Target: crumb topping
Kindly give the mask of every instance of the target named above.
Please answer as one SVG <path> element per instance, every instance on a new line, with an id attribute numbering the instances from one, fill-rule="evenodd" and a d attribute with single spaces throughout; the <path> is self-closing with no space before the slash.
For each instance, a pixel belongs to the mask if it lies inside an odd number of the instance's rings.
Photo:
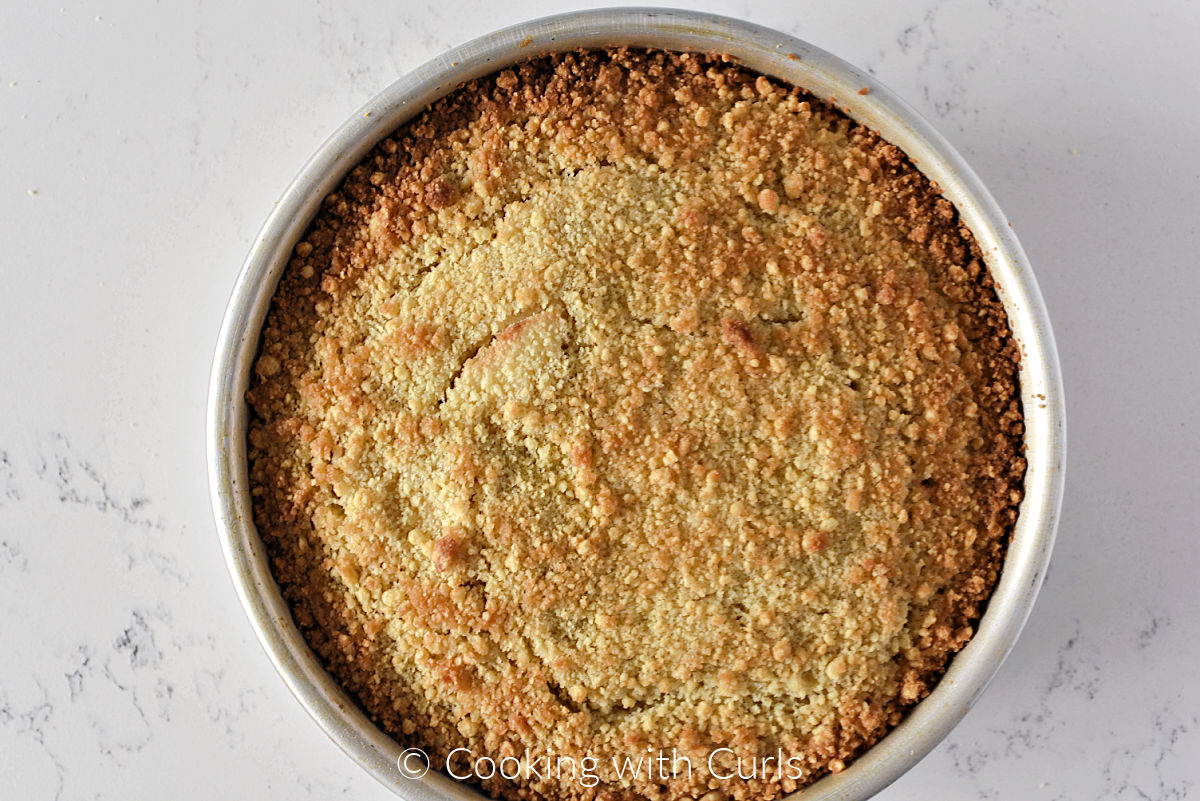
<path id="1" fill-rule="evenodd" d="M 251 385 L 250 465 L 255 518 L 296 621 L 315 651 L 382 728 L 403 744 L 424 747 L 439 765 L 458 746 L 498 759 L 524 752 L 607 759 L 658 748 L 702 762 L 717 747 L 750 757 L 794 754 L 803 776 L 718 780 L 701 771 L 666 781 L 606 775 L 595 788 L 550 778 L 484 779 L 483 791 L 510 799 L 771 799 L 844 767 L 924 696 L 965 641 L 996 579 L 1021 494 L 1023 424 L 1017 389 L 1018 352 L 978 248 L 953 207 L 896 147 L 822 102 L 719 56 L 621 50 L 562 54 L 530 61 L 461 87 L 376 147 L 329 198 L 287 267 L 267 319 Z"/>

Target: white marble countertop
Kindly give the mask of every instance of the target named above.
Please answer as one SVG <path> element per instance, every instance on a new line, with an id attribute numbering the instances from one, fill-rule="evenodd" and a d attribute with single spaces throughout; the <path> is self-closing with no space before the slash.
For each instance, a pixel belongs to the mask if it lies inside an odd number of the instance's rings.
<path id="1" fill-rule="evenodd" d="M 349 13 L 336 3 L 293 0 L 249 4 L 68 2 L 9 4 L 0 27 L 0 334 L 0 797 L 28 799 L 249 797 L 263 799 L 392 798 L 334 746 L 294 701 L 257 644 L 225 571 L 208 502 L 202 426 L 208 368 L 223 308 L 248 245 L 282 189 L 317 145 L 358 106 L 400 74 L 449 47 L 506 24 L 578 3 L 365 2 Z M 1056 327 L 1069 400 L 1070 454 L 1067 494 L 1052 571 L 1022 639 L 982 700 L 945 742 L 880 798 L 1179 799 L 1200 793 L 1199 468 L 1200 308 L 1200 4 L 1183 2 L 1107 3 L 1030 0 L 797 3 L 696 1 L 693 7 L 739 16 L 800 36 L 873 72 L 939 126 L 991 187 L 1029 252 Z"/>

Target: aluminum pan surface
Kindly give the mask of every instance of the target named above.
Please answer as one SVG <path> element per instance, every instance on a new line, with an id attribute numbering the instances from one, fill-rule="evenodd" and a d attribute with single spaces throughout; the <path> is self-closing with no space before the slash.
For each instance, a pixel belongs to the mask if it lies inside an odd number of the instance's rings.
<path id="1" fill-rule="evenodd" d="M 893 731 L 840 774 L 825 777 L 792 798 L 826 801 L 868 798 L 898 778 L 944 738 L 982 692 L 1013 645 L 1031 609 L 1048 564 L 1061 502 L 1065 460 L 1065 423 L 1060 371 L 1049 321 L 1031 269 L 1002 212 L 966 163 L 928 123 L 875 79 L 810 44 L 760 26 L 714 15 L 675 10 L 612 9 L 565 14 L 515 25 L 453 49 L 399 79 L 359 110 L 321 146 L 284 193 L 257 237 L 239 275 L 221 329 L 210 382 L 207 437 L 210 489 L 223 550 L 239 596 L 263 647 L 293 693 L 333 740 L 378 780 L 411 801 L 478 801 L 485 796 L 433 770 L 421 780 L 402 779 L 394 765 L 401 748 L 373 725 L 322 667 L 300 635 L 269 569 L 263 545 L 252 522 L 245 449 L 248 410 L 243 400 L 267 307 L 291 250 L 317 211 L 321 200 L 378 141 L 462 82 L 553 51 L 612 46 L 636 46 L 730 54 L 750 68 L 801 87 L 833 103 L 904 150 L 956 206 L 983 250 L 1022 352 L 1020 382 L 1026 422 L 1026 490 L 1001 577 L 974 636 L 932 692 Z"/>

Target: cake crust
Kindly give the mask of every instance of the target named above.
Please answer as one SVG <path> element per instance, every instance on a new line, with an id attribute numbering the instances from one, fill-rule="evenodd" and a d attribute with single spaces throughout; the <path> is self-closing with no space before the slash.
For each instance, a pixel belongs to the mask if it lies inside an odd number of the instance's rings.
<path id="1" fill-rule="evenodd" d="M 719 56 L 619 50 L 551 55 L 464 85 L 379 145 L 328 199 L 286 268 L 268 315 L 251 384 L 250 473 L 256 522 L 298 626 L 327 667 L 383 730 L 443 768 L 449 756 L 595 758 L 595 785 L 535 770 L 517 779 L 471 777 L 489 795 L 514 799 L 775 799 L 843 766 L 885 734 L 930 688 L 967 639 L 998 574 L 1025 475 L 1017 348 L 977 245 L 954 208 L 897 148 L 828 105 Z M 615 775 L 613 761 L 658 752 L 689 760 L 688 775 Z"/>

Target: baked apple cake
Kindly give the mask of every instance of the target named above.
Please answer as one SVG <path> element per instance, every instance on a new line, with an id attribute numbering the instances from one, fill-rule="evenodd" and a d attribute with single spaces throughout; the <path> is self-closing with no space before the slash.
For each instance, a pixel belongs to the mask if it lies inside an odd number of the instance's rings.
<path id="1" fill-rule="evenodd" d="M 327 199 L 285 268 L 268 315 L 252 379 L 249 463 L 255 518 L 296 623 L 322 662 L 384 732 L 492 796 L 516 799 L 772 799 L 844 768 L 926 694 L 965 643 L 997 578 L 1023 489 L 1023 419 L 1018 390 L 1019 351 L 979 249 L 954 207 L 898 148 L 823 101 L 717 55 L 611 49 L 540 57 L 462 86 L 381 142 Z"/>

